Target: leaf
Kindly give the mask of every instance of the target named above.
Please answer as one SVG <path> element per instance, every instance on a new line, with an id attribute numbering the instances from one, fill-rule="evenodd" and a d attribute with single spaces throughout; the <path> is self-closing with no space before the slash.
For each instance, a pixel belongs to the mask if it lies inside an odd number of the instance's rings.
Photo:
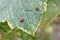
<path id="1" fill-rule="evenodd" d="M 0 22 L 7 20 L 8 24 L 9 25 L 11 29 L 15 28 L 16 26 L 27 33 L 34 35 L 34 33 L 36 30 L 39 23 L 41 19 L 41 16 L 43 15 L 41 15 L 44 10 L 45 12 L 45 8 L 43 8 L 47 6 L 43 3 L 46 3 L 46 0 L 4 0 L 0 0 L 1 1 L 0 4 L 1 4 L 0 7 L 1 7 L 0 10 Z M 36 6 L 39 7 L 37 9 L 40 9 L 38 10 L 37 10 L 36 11 Z"/>
<path id="2" fill-rule="evenodd" d="M 36 40 L 36 38 L 31 35 L 28 34 L 21 30 L 16 28 L 17 29 L 10 30 L 12 31 L 3 35 L 2 40 Z M 17 34 L 18 31 L 18 36 Z M 20 34 L 20 35 L 19 36 L 19 34 Z M 7 36 L 6 37 L 6 35 L 7 35 Z"/>
<path id="3" fill-rule="evenodd" d="M 0 22 L 0 32 L 2 32 L 6 33 L 11 30 L 6 21 L 3 23 L 4 22 Z"/>
<path id="4" fill-rule="evenodd" d="M 2 40 L 17 40 L 15 32 L 15 30 L 10 30 L 12 31 L 8 33 L 4 33 L 3 38 L 2 36 Z"/>
<path id="5" fill-rule="evenodd" d="M 48 26 L 52 21 L 60 12 L 60 2 L 59 4 L 60 0 L 48 0 L 47 3 L 48 4 L 47 7 L 47 11 L 46 12 L 42 14 L 42 18 L 39 26 L 42 28 L 44 28 L 48 27 Z"/>

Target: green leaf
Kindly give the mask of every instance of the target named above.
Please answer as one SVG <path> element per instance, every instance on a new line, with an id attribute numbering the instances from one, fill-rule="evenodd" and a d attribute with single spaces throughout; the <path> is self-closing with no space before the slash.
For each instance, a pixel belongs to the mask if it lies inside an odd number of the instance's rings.
<path id="1" fill-rule="evenodd" d="M 43 15 L 41 15 L 44 10 L 45 12 L 45 7 L 44 9 L 45 5 L 44 2 L 45 4 L 46 0 L 0 0 L 1 1 L 0 4 L 1 4 L 0 7 L 0 22 L 3 21 L 7 20 L 8 21 L 8 25 L 9 25 L 11 29 L 15 28 L 16 26 L 22 30 L 28 33 L 33 35 L 36 30 L 39 23 L 41 19 L 41 16 Z M 37 6 L 37 10 L 36 8 Z"/>
<path id="2" fill-rule="evenodd" d="M 44 28 L 48 27 L 48 26 L 52 21 L 60 12 L 60 2 L 59 4 L 60 0 L 48 0 L 47 3 L 48 4 L 47 7 L 47 11 L 46 12 L 42 14 L 42 18 L 39 26 L 42 28 Z"/>
<path id="3" fill-rule="evenodd" d="M 17 40 L 16 36 L 17 38 L 15 31 L 16 30 L 10 30 L 12 31 L 8 33 L 4 33 L 2 39 L 3 40 Z"/>
<path id="4" fill-rule="evenodd" d="M 11 30 L 6 21 L 3 23 L 4 22 L 0 22 L 0 32 L 2 32 L 6 33 Z"/>
<path id="5" fill-rule="evenodd" d="M 28 34 L 25 32 L 19 29 L 15 28 L 16 29 L 11 30 L 11 32 L 7 33 L 4 34 L 2 38 L 2 40 L 36 40 L 36 38 L 29 34 Z"/>

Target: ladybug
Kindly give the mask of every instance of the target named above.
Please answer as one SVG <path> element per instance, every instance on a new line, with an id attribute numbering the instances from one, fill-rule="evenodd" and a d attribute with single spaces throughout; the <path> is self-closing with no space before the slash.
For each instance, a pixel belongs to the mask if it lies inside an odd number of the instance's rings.
<path id="1" fill-rule="evenodd" d="M 39 9 L 39 7 L 37 6 L 35 6 L 35 10 L 38 11 Z"/>
<path id="2" fill-rule="evenodd" d="M 20 21 L 22 24 L 24 20 L 25 19 L 20 18 L 19 22 Z"/>

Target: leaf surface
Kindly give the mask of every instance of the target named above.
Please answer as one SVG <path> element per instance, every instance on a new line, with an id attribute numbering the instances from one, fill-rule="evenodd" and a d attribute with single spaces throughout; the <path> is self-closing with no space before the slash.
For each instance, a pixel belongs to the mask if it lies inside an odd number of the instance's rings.
<path id="1" fill-rule="evenodd" d="M 45 12 L 45 7 L 44 9 L 45 5 L 44 2 L 45 4 L 46 0 L 0 0 L 1 1 L 0 4 L 0 22 L 7 20 L 8 24 L 9 25 L 11 29 L 15 28 L 16 26 L 22 30 L 30 34 L 34 34 L 34 33 L 36 30 L 39 23 L 41 19 L 41 16 L 43 15 L 41 15 L 44 10 Z M 37 6 L 39 10 L 37 11 L 35 7 Z M 22 20 L 21 21 L 21 19 L 22 19 Z"/>

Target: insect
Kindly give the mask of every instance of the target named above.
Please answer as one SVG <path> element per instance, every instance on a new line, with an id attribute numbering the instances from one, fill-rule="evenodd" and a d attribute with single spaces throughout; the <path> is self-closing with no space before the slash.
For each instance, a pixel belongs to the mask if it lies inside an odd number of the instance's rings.
<path id="1" fill-rule="evenodd" d="M 35 10 L 38 11 L 39 9 L 39 7 L 37 6 L 35 6 Z"/>
<path id="2" fill-rule="evenodd" d="M 20 18 L 19 22 L 20 21 L 22 24 L 24 20 L 25 19 Z"/>

